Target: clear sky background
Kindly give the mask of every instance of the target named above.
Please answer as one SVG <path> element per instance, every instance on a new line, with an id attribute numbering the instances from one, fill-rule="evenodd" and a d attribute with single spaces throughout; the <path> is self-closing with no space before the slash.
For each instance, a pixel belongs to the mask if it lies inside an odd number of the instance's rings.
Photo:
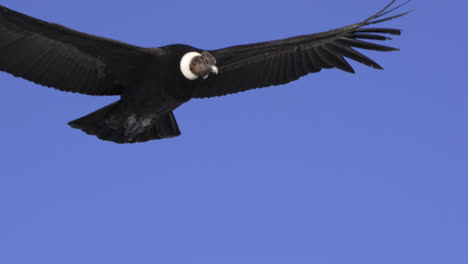
<path id="1" fill-rule="evenodd" d="M 119 145 L 99 140 L 65 125 L 70 121 L 114 101 L 117 97 L 95 97 L 59 92 L 0 72 L 0 263 L 11 264 L 198 263 L 209 264 L 292 263 L 361 264 L 468 263 L 468 109 L 466 11 L 468 5 L 462 1 L 413 1 L 406 9 L 416 9 L 415 13 L 384 25 L 404 29 L 404 35 L 385 44 L 402 48 L 398 53 L 364 52 L 384 67 L 386 71 L 379 71 L 351 62 L 358 73 L 354 75 L 336 70 L 326 70 L 289 84 L 215 99 L 191 101 L 174 111 L 183 135 L 177 138 L 132 145 Z M 232 1 L 186 1 L 4 0 L 1 4 L 30 15 L 75 29 L 147 47 L 183 43 L 206 49 L 270 40 L 326 30 L 360 21 L 386 5 L 391 0 L 267 1 L 242 0 Z"/>

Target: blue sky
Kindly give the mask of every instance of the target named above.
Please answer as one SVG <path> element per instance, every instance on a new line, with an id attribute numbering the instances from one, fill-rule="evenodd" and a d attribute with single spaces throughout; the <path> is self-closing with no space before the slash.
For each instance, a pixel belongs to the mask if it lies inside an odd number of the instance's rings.
<path id="1" fill-rule="evenodd" d="M 283 86 L 258 90 L 221 98 L 191 101 L 174 111 L 183 135 L 177 138 L 132 145 L 119 145 L 98 140 L 66 125 L 70 121 L 114 101 L 116 97 L 92 97 L 60 92 L 0 73 L 1 152 L 0 159 L 0 263 L 16 264 L 173 263 L 270 263 L 385 264 L 444 263 L 457 264 L 468 263 L 468 113 L 466 75 L 466 29 L 466 3 L 440 1 L 414 1 L 407 7 L 417 12 L 384 25 L 404 29 L 404 34 L 387 44 L 401 48 L 397 53 L 364 52 L 384 67 L 386 71 L 379 71 L 351 62 L 358 74 L 352 75 L 336 70 L 326 70 Z M 312 33 L 350 24 L 367 17 L 387 4 L 390 0 L 268 1 L 114 1 L 4 0 L 1 5 L 71 28 L 147 47 L 183 43 L 210 49 Z"/>

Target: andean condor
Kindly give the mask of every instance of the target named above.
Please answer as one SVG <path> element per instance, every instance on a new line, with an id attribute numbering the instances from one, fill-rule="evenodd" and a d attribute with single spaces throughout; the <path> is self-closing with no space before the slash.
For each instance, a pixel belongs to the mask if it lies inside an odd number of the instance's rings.
<path id="1" fill-rule="evenodd" d="M 283 84 L 293 81 L 307 74 L 317 72 L 324 68 L 337 68 L 354 74 L 353 69 L 344 58 L 348 58 L 377 69 L 383 69 L 379 64 L 352 48 L 382 51 L 394 51 L 398 49 L 372 43 L 367 40 L 389 40 L 384 34 L 400 35 L 401 30 L 390 28 L 370 28 L 366 26 L 383 22 L 405 15 L 409 12 L 386 16 L 408 2 L 391 9 L 396 0 L 394 0 L 381 11 L 360 23 L 321 33 L 294 37 L 275 41 L 243 45 L 208 51 L 181 44 L 152 48 L 143 48 L 112 40 L 75 31 L 59 25 L 42 21 L 0 6 L 0 70 L 39 84 L 61 90 L 91 95 L 120 95 L 120 100 L 94 112 L 69 123 L 72 127 L 80 129 L 101 139 L 121 143 L 131 143 L 179 136 L 180 132 L 172 111 L 192 98 L 204 98 L 227 95 L 251 89 Z"/>

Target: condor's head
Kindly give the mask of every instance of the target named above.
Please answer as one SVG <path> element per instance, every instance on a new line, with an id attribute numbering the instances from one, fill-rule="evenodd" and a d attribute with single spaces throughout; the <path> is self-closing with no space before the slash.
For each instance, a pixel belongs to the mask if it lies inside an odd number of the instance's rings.
<path id="1" fill-rule="evenodd" d="M 189 51 L 183 55 L 180 61 L 180 70 L 184 77 L 189 80 L 195 80 L 201 78 L 206 79 L 212 74 L 218 74 L 218 69 L 216 65 L 216 59 L 207 51 L 202 51 L 201 53 L 194 51 Z"/>

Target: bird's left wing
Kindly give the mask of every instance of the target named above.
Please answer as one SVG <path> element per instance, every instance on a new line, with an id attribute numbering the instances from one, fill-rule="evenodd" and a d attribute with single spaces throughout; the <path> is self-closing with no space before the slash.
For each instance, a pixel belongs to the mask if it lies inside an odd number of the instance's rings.
<path id="1" fill-rule="evenodd" d="M 7 72 L 42 85 L 55 88 L 64 91 L 76 92 L 91 95 L 119 95 L 126 84 L 132 82 L 138 75 L 142 68 L 153 58 L 152 54 L 161 49 L 146 49 L 120 42 L 76 31 L 62 26 L 37 19 L 9 9 L 0 5 L 0 70 Z"/>
<path id="2" fill-rule="evenodd" d="M 382 17 L 406 4 L 406 2 L 390 10 L 396 0 L 394 0 L 378 13 L 362 22 L 338 29 L 316 34 L 301 36 L 275 41 L 237 46 L 216 50 L 210 52 L 216 59 L 219 71 L 218 75 L 212 76 L 205 80 L 198 80 L 192 94 L 193 98 L 202 98 L 225 95 L 262 87 L 282 84 L 293 81 L 309 73 L 319 72 L 323 68 L 337 68 L 349 72 L 354 73 L 353 69 L 343 57 L 349 58 L 374 68 L 383 69 L 377 63 L 352 48 L 358 48 L 381 51 L 393 51 L 397 49 L 365 41 L 363 40 L 386 40 L 390 38 L 382 34 L 400 35 L 401 31 L 397 29 L 387 28 L 363 28 L 366 26 L 379 23 L 403 16 L 410 12 L 399 14 L 384 18 Z"/>

